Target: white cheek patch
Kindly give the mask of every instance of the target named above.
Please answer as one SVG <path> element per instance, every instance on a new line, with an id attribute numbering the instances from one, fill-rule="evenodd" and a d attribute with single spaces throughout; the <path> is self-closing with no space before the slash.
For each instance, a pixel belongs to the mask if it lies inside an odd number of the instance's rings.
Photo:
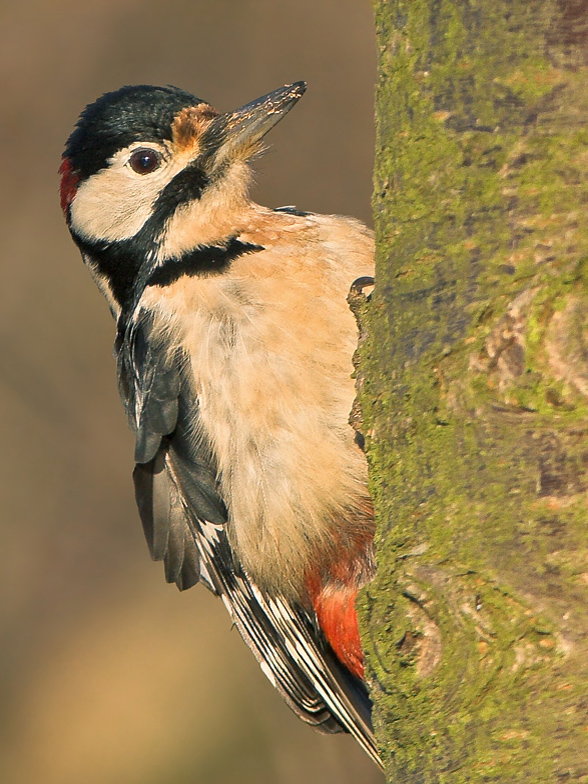
<path id="1" fill-rule="evenodd" d="M 127 239 L 135 235 L 151 214 L 153 203 L 159 190 L 157 187 L 139 187 L 138 183 L 133 182 L 123 173 L 110 170 L 103 170 L 80 186 L 71 208 L 71 221 L 73 229 L 86 240 L 106 240 L 111 241 Z"/>
<path id="2" fill-rule="evenodd" d="M 137 143 L 117 153 L 107 168 L 101 170 L 80 185 L 71 206 L 71 225 L 75 232 L 83 238 L 90 241 L 119 241 L 133 237 L 150 217 L 157 198 L 162 190 L 185 165 L 185 160 L 164 161 L 158 169 L 150 174 L 136 174 L 128 164 L 129 155 L 137 148 L 147 147 L 169 156 L 166 150 L 154 145 Z"/>

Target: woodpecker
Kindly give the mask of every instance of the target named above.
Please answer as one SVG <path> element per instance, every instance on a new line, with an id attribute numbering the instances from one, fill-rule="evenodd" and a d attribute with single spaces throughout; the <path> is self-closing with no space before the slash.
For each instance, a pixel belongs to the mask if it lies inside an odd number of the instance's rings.
<path id="1" fill-rule="evenodd" d="M 249 199 L 250 160 L 262 151 L 262 138 L 302 97 L 307 85 L 298 82 L 276 90 L 229 113 L 220 113 L 206 102 L 176 87 L 129 86 L 107 93 L 85 108 L 66 144 L 61 166 L 61 204 L 71 234 L 116 321 L 115 351 L 120 395 L 136 438 L 134 479 L 136 500 L 152 558 L 164 562 L 166 579 L 184 590 L 199 582 L 221 597 L 243 639 L 252 650 L 267 677 L 298 716 L 322 732 L 350 732 L 373 760 L 380 764 L 371 728 L 371 705 L 363 679 L 363 657 L 355 609 L 356 592 L 373 577 L 373 511 L 367 488 L 365 459 L 347 419 L 353 403 L 352 357 L 357 341 L 356 325 L 345 299 L 352 281 L 373 272 L 373 239 L 368 229 L 355 219 L 305 212 L 289 207 L 268 209 Z"/>

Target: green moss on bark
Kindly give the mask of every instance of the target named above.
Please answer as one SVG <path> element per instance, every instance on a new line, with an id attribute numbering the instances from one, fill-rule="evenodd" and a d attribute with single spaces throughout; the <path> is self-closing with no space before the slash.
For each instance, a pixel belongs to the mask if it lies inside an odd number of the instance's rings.
<path id="1" fill-rule="evenodd" d="M 369 334 L 361 349 L 362 404 L 378 523 L 378 576 L 362 598 L 361 611 L 368 666 L 376 702 L 375 719 L 390 780 L 401 782 L 531 782 L 588 781 L 588 541 L 586 493 L 588 488 L 588 354 L 585 327 L 588 310 L 588 79 L 586 34 L 566 2 L 384 0 L 375 3 L 380 63 L 374 210 L 378 247 L 376 292 L 362 315 Z"/>

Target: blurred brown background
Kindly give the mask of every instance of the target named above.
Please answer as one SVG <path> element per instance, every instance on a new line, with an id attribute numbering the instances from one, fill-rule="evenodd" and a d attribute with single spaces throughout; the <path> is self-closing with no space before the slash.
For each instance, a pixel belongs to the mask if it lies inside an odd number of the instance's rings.
<path id="1" fill-rule="evenodd" d="M 103 92 L 130 83 L 176 84 L 226 111 L 285 83 L 306 78 L 310 88 L 302 101 L 268 139 L 273 148 L 257 163 L 256 199 L 269 205 L 295 204 L 304 209 L 351 214 L 369 221 L 373 138 L 371 113 L 376 59 L 369 0 L 37 0 L 4 1 L 0 6 L 1 135 L 2 139 L 0 334 L 1 522 L 0 781 L 10 784 L 234 784 L 320 784 L 381 781 L 379 775 L 350 738 L 319 736 L 299 722 L 280 701 L 233 629 L 221 604 L 200 587 L 183 594 L 164 584 L 162 566 L 150 562 L 131 495 L 132 444 L 117 396 L 112 356 L 113 324 L 64 227 L 58 205 L 56 173 L 63 144 L 83 106 Z"/>

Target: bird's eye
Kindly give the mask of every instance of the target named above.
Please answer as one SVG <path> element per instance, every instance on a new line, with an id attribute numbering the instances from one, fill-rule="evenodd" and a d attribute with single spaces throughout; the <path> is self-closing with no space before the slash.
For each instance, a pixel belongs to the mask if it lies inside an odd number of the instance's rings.
<path id="1" fill-rule="evenodd" d="M 129 158 L 129 163 L 134 172 L 142 175 L 151 173 L 157 169 L 161 163 L 161 155 L 155 150 L 148 148 L 142 148 L 134 151 Z"/>

